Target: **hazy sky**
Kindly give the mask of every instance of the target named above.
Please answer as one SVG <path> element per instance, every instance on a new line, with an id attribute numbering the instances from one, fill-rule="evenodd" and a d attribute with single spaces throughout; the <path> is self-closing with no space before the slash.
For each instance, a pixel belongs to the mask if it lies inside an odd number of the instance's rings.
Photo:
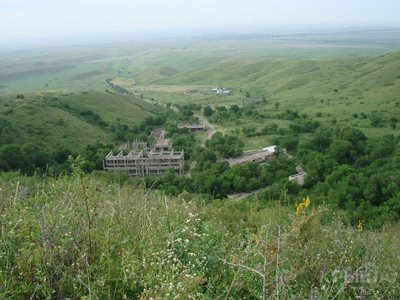
<path id="1" fill-rule="evenodd" d="M 339 27 L 359 27 L 366 26 L 371 27 L 400 26 L 400 0 L 244 0 L 126 0 L 0 0 L 0 39 L 48 37 L 54 36 L 93 33 L 147 30 L 206 28 L 228 27 L 241 25 L 246 26 L 280 26 L 291 27 L 302 26 L 317 27 L 323 25 Z"/>

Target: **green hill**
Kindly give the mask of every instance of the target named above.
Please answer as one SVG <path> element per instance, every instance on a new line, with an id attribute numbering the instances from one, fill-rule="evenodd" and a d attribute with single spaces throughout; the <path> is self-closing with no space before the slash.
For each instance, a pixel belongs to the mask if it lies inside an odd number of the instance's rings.
<path id="1" fill-rule="evenodd" d="M 385 88 L 389 91 L 399 88 L 398 81 L 400 61 L 400 51 L 374 58 L 358 59 L 308 60 L 281 59 L 275 60 L 237 61 L 233 59 L 207 66 L 196 67 L 186 71 L 155 82 L 159 84 L 180 84 L 217 85 L 221 83 L 225 86 L 234 87 L 236 91 L 241 89 L 272 98 L 291 99 L 309 96 L 323 96 L 331 92 L 331 89 L 347 90 L 346 93 L 368 94 L 377 89 Z"/>
<path id="2" fill-rule="evenodd" d="M 0 103 L 0 121 L 7 125 L 11 133 L 9 137 L 16 143 L 20 144 L 33 142 L 49 150 L 54 149 L 58 144 L 71 149 L 78 150 L 96 142 L 107 143 L 111 142 L 111 135 L 110 126 L 120 124 L 132 125 L 137 124 L 146 117 L 158 115 L 163 109 L 147 103 L 133 96 L 114 93 L 96 92 L 82 92 L 69 94 L 51 93 L 25 93 L 23 98 L 16 99 L 16 94 L 8 94 Z"/>

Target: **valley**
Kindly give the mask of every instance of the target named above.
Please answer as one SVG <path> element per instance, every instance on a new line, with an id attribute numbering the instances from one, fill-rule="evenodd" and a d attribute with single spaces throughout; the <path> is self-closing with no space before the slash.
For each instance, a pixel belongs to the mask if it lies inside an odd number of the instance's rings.
<path id="1" fill-rule="evenodd" d="M 0 57 L 0 298 L 33 299 L 258 299 L 269 295 L 278 299 L 395 299 L 399 297 L 400 147 L 400 32 L 396 29 L 379 30 L 368 29 L 299 34 L 232 34 L 29 49 L 1 49 Z M 200 124 L 200 130 L 190 130 L 190 124 Z"/>

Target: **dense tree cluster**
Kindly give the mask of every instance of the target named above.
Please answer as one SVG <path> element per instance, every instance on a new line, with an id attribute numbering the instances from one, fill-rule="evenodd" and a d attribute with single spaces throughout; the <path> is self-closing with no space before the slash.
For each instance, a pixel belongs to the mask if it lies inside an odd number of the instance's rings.
<path id="1" fill-rule="evenodd" d="M 198 148 L 196 151 L 196 158 L 197 166 L 191 172 L 191 178 L 176 175 L 172 170 L 160 178 L 152 177 L 145 178 L 146 187 L 152 187 L 161 189 L 171 195 L 178 195 L 184 192 L 189 192 L 201 194 L 212 198 L 225 198 L 229 194 L 244 192 L 248 192 L 259 189 L 263 189 L 281 181 L 284 185 L 288 180 L 288 176 L 295 173 L 296 161 L 285 156 L 281 156 L 271 159 L 266 164 L 262 165 L 256 162 L 250 162 L 243 165 L 234 165 L 231 169 L 228 162 L 216 162 L 216 157 L 215 152 L 207 148 Z M 137 182 L 141 182 L 141 179 L 132 179 Z"/>
<path id="2" fill-rule="evenodd" d="M 224 135 L 220 132 L 216 132 L 211 139 L 206 141 L 205 146 L 215 151 L 220 158 L 233 158 L 239 156 L 243 154 L 243 149 L 244 145 L 243 141 L 236 136 L 228 135 Z"/>
<path id="3" fill-rule="evenodd" d="M 56 177 L 61 174 L 69 173 L 71 170 L 71 165 L 67 158 L 70 156 L 76 157 L 78 153 L 63 146 L 58 146 L 57 148 L 50 152 L 44 149 L 37 144 L 32 142 L 21 145 L 15 144 L 9 144 L 0 146 L 0 169 L 3 171 L 12 171 L 17 170 L 24 174 L 31 175 L 35 174 L 38 176 L 45 174 Z M 87 146 L 81 155 L 85 158 L 86 162 L 82 169 L 87 172 L 91 172 L 94 170 L 102 169 L 102 161 L 104 158 L 114 147 L 113 145 L 106 145 L 99 143 Z"/>
<path id="4" fill-rule="evenodd" d="M 314 198 L 329 202 L 349 211 L 355 224 L 361 220 L 372 225 L 382 225 L 385 219 L 398 220 L 400 216 L 400 205 L 398 201 L 400 194 L 400 178 L 399 173 L 400 159 L 392 154 L 398 144 L 398 140 L 392 135 L 386 135 L 380 138 L 369 139 L 359 130 L 353 128 L 333 129 L 319 128 L 311 141 L 300 143 L 298 154 L 308 173 L 305 185 L 315 196 Z"/>

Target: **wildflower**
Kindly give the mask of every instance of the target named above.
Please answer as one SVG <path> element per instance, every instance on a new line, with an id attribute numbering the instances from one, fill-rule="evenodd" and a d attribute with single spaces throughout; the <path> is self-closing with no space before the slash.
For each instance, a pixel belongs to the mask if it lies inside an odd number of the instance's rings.
<path id="1" fill-rule="evenodd" d="M 309 206 L 311 202 L 309 196 L 306 197 L 308 198 L 303 198 L 303 202 L 299 204 L 295 204 L 296 206 L 296 215 L 300 215 L 302 209 L 304 209 L 304 208 Z"/>
<path id="2" fill-rule="evenodd" d="M 358 231 L 362 231 L 363 228 L 362 223 L 359 219 Z"/>

